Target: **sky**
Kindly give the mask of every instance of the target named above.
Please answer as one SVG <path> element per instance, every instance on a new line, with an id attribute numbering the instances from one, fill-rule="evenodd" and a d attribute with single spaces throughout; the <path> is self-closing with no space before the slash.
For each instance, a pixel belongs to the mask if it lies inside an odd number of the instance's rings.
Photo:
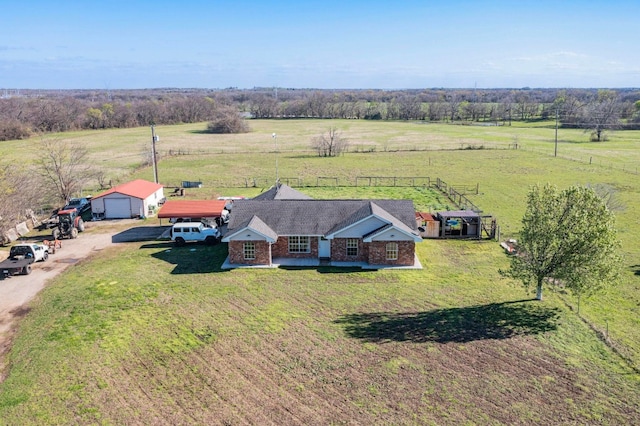
<path id="1" fill-rule="evenodd" d="M 338 89 L 491 88 L 640 88 L 640 0 L 512 0 L 508 1 L 434 0 L 407 1 L 349 0 L 296 1 L 216 0 L 110 0 L 101 2 L 90 0 L 0 0 L 0 89 L 83 89 L 206 88 L 210 89 L 268 87 Z"/>

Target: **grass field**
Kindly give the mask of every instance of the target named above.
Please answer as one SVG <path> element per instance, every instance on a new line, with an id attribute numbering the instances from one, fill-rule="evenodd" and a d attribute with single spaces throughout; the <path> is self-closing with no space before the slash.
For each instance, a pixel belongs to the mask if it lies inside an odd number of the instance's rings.
<path id="1" fill-rule="evenodd" d="M 580 317 L 575 311 L 576 302 L 569 295 L 546 291 L 544 302 L 534 302 L 521 286 L 498 275 L 508 261 L 496 242 L 425 241 L 416 247 L 424 270 L 367 272 L 334 268 L 220 271 L 226 252 L 225 245 L 175 248 L 164 242 L 120 244 L 74 266 L 41 293 L 22 325 L 10 356 L 11 372 L 0 388 L 0 424 L 623 424 L 640 424 L 640 225 L 635 213 L 640 203 L 640 180 L 628 165 L 640 160 L 640 132 L 614 133 L 610 142 L 593 144 L 579 131 L 562 131 L 561 155 L 583 161 L 553 158 L 553 128 L 489 128 L 380 122 L 300 120 L 250 122 L 255 131 L 246 135 L 215 136 L 198 133 L 198 126 L 177 126 L 157 129 L 162 144 L 194 153 L 164 158 L 159 167 L 160 181 L 203 180 L 204 188 L 187 191 L 190 198 L 209 198 L 216 195 L 255 195 L 264 187 L 234 188 L 219 186 L 223 180 L 251 177 L 276 178 L 272 132 L 278 133 L 280 175 L 312 182 L 319 176 L 334 176 L 347 181 L 357 176 L 427 176 L 458 185 L 479 185 L 481 194 L 470 196 L 479 207 L 497 217 L 504 237 L 517 235 L 529 185 L 550 182 L 558 185 L 606 183 L 616 189 L 625 206 L 617 221 L 626 260 L 622 283 L 606 293 L 581 302 Z M 55 136 L 83 141 L 114 177 L 135 169 L 148 133 L 146 128 Z M 420 210 L 447 205 L 447 199 L 424 188 L 301 188 L 313 197 L 412 198 Z M 351 140 L 376 146 L 368 152 L 352 152 L 337 158 L 319 158 L 307 151 L 308 139 L 334 124 Z M 486 149 L 491 143 L 507 145 L 517 139 L 520 149 Z M 151 179 L 151 170 L 142 168 L 127 176 Z M 460 150 L 461 143 L 486 147 Z M 608 346 L 594 328 L 608 334 Z"/>

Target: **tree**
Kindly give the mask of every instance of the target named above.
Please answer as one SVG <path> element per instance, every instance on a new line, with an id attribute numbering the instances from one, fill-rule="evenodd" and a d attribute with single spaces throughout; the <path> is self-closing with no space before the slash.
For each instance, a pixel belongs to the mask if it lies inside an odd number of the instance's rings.
<path id="1" fill-rule="evenodd" d="M 31 171 L 18 168 L 15 164 L 3 163 L 0 166 L 0 244 L 3 244 L 3 233 L 14 226 L 28 217 L 27 212 L 39 204 L 40 198 L 38 176 Z"/>
<path id="2" fill-rule="evenodd" d="M 618 101 L 618 96 L 616 92 L 608 90 L 599 90 L 596 99 L 584 106 L 584 119 L 586 131 L 591 131 L 591 140 L 597 142 L 606 140 L 606 130 L 614 129 L 619 126 L 620 105 Z"/>
<path id="3" fill-rule="evenodd" d="M 54 197 L 60 202 L 65 203 L 75 194 L 81 191 L 85 183 L 92 179 L 95 175 L 93 169 L 88 160 L 88 153 L 87 149 L 79 145 L 55 139 L 43 139 L 40 148 L 41 155 L 37 162 L 40 173 L 44 179 L 45 186 L 49 191 L 49 195 Z"/>
<path id="4" fill-rule="evenodd" d="M 237 133 L 247 133 L 250 129 L 246 122 L 235 109 L 228 107 L 221 107 L 213 114 L 214 116 L 207 126 L 207 131 L 210 133 L 226 134 Z"/>
<path id="5" fill-rule="evenodd" d="M 618 253 L 619 243 L 614 225 L 614 216 L 594 190 L 588 187 L 574 186 L 561 191 L 549 184 L 543 187 L 535 186 L 529 192 L 526 212 L 522 220 L 523 226 L 517 246 L 518 255 L 512 257 L 510 268 L 503 274 L 522 281 L 525 286 L 536 285 L 536 298 L 542 301 L 542 287 L 545 282 L 562 285 L 577 295 L 589 295 L 615 282 L 619 274 L 621 259 Z"/>
<path id="6" fill-rule="evenodd" d="M 338 156 L 346 150 L 348 146 L 348 141 L 342 137 L 339 131 L 335 127 L 330 127 L 327 133 L 316 137 L 312 139 L 311 147 L 317 151 L 319 157 L 327 157 Z"/>

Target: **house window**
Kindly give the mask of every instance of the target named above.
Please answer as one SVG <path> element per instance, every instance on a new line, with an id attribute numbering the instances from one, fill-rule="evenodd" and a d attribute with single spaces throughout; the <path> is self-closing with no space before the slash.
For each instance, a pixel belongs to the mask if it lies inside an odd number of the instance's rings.
<path id="1" fill-rule="evenodd" d="M 398 244 L 395 242 L 390 242 L 386 244 L 386 259 L 389 260 L 397 260 L 398 258 Z"/>
<path id="2" fill-rule="evenodd" d="M 357 256 L 358 254 L 358 239 L 352 238 L 350 238 L 346 240 L 346 255 L 349 256 Z"/>
<path id="3" fill-rule="evenodd" d="M 244 259 L 249 260 L 251 260 L 255 259 L 255 243 L 250 241 L 251 242 L 244 242 L 243 247 Z"/>
<path id="4" fill-rule="evenodd" d="M 310 241 L 308 236 L 290 236 L 288 239 L 288 249 L 290 253 L 310 253 Z"/>

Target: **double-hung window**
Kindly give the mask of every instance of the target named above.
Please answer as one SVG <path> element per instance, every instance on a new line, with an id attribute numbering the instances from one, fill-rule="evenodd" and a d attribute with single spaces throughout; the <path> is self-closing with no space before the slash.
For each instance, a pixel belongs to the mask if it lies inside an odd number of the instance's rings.
<path id="1" fill-rule="evenodd" d="M 348 238 L 346 241 L 346 255 L 349 256 L 357 256 L 358 254 L 358 239 L 352 238 Z"/>
<path id="2" fill-rule="evenodd" d="M 397 260 L 398 258 L 398 244 L 395 242 L 390 242 L 386 244 L 386 259 L 389 260 Z"/>
<path id="3" fill-rule="evenodd" d="M 244 259 L 247 260 L 251 260 L 255 259 L 255 243 L 251 241 L 244 242 L 243 249 Z"/>
<path id="4" fill-rule="evenodd" d="M 289 253 L 310 253 L 310 240 L 308 236 L 288 236 L 288 249 Z"/>

